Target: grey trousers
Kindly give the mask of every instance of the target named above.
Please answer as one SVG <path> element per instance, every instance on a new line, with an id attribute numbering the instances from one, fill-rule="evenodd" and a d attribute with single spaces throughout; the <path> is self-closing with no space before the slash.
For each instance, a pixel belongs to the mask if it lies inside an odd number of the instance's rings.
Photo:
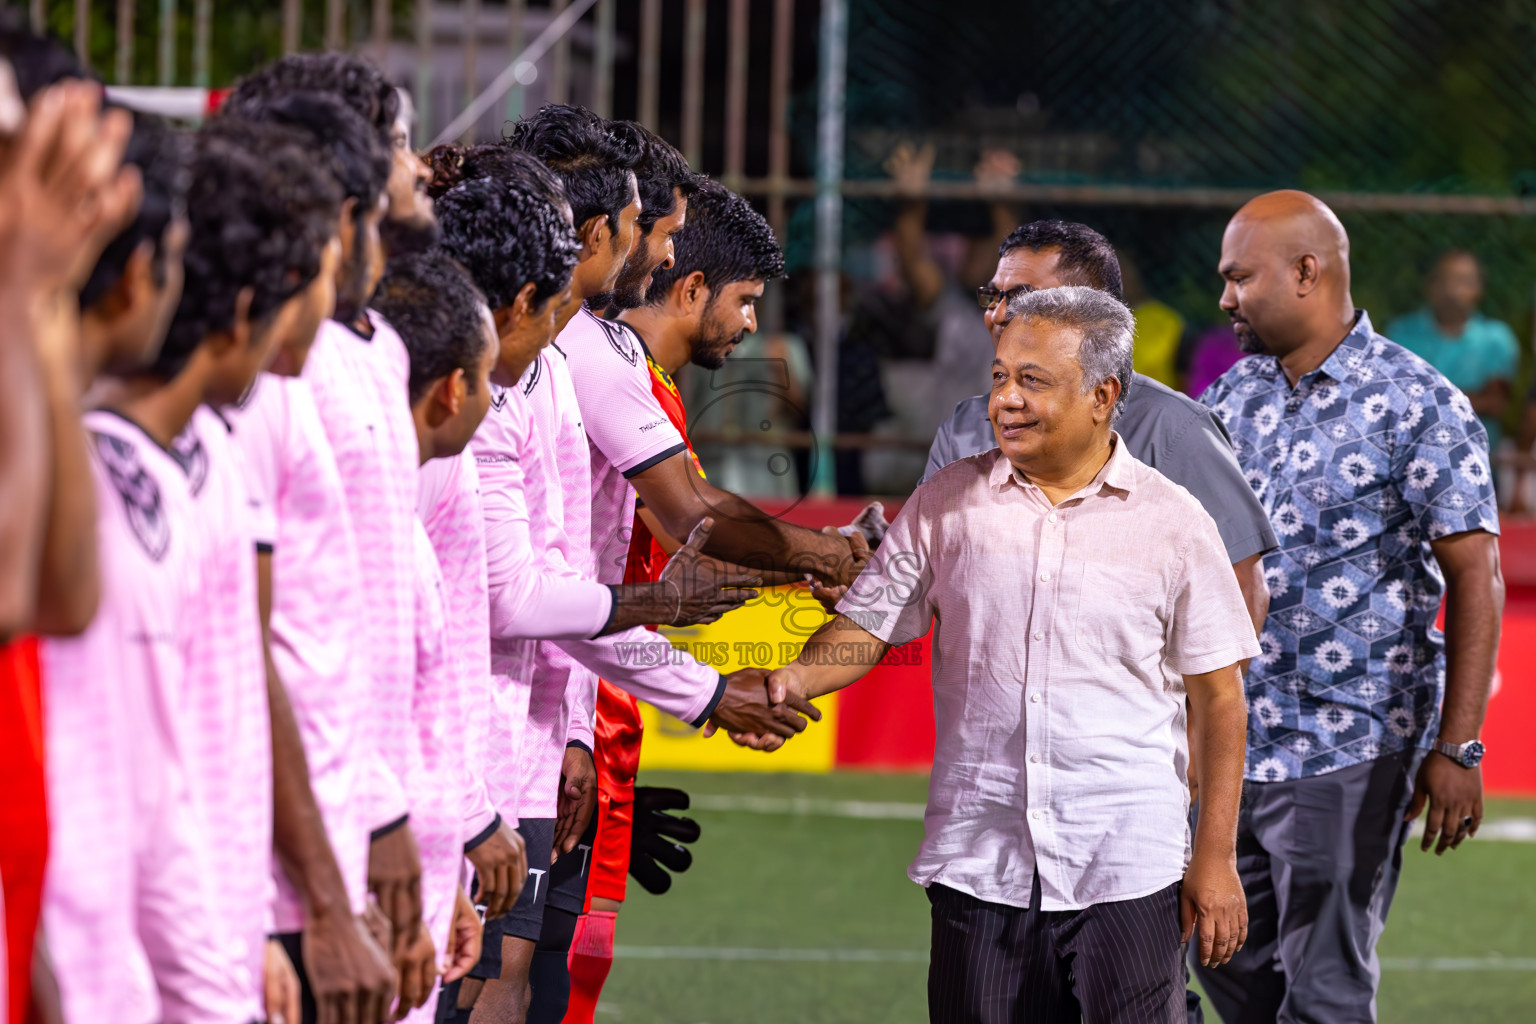
<path id="1" fill-rule="evenodd" d="M 1403 822 L 1424 750 L 1394 754 L 1320 776 L 1270 783 L 1245 783 L 1237 840 L 1238 868 L 1247 899 L 1250 926 L 1246 945 L 1228 964 L 1214 969 L 1191 965 L 1224 1024 L 1372 1024 L 1376 1019 L 1376 993 L 1380 972 L 1376 949 L 1400 875 L 1404 844 L 1413 826 Z"/>
<path id="2" fill-rule="evenodd" d="M 930 1022 L 941 1024 L 1183 1024 L 1185 1001 L 1179 934 L 1179 882 L 1139 899 L 1097 904 L 1075 911 L 1041 911 L 1039 876 L 1035 876 L 1030 910 L 990 903 L 934 882 L 927 890 L 932 907 L 932 937 L 928 997 Z"/>

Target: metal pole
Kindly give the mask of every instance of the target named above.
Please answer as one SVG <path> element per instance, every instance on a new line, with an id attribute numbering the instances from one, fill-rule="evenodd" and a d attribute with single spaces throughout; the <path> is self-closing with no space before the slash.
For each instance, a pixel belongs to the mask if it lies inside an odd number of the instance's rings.
<path id="1" fill-rule="evenodd" d="M 282 11 L 282 48 L 285 55 L 297 53 L 300 47 L 302 16 L 301 0 L 283 0 Z"/>
<path id="2" fill-rule="evenodd" d="M 507 7 L 509 21 L 508 26 L 508 56 L 520 53 L 524 45 L 524 37 L 526 6 L 526 0 L 508 0 Z M 515 81 L 507 95 L 506 116 L 507 121 L 515 122 L 522 117 L 524 102 L 524 90 L 522 84 Z"/>
<path id="3" fill-rule="evenodd" d="M 194 0 L 194 34 L 192 68 L 194 85 L 206 89 L 210 84 L 212 0 Z"/>
<path id="4" fill-rule="evenodd" d="M 846 63 L 847 0 L 823 0 L 820 38 L 816 221 L 816 381 L 813 426 L 817 439 L 814 491 L 823 494 L 835 493 L 835 468 L 833 460 L 833 441 L 837 426 L 837 363 L 841 323 L 840 292 L 842 201 Z"/>
<path id="5" fill-rule="evenodd" d="M 641 124 L 654 131 L 658 130 L 659 112 L 659 79 L 661 20 L 661 0 L 641 0 L 638 69 L 638 119 Z"/>
<path id="6" fill-rule="evenodd" d="M 432 110 L 431 92 L 433 63 L 435 52 L 431 21 L 432 0 L 415 0 L 413 15 L 416 53 L 416 70 L 413 100 L 416 116 L 416 139 L 425 138 L 430 134 Z"/>
<path id="7" fill-rule="evenodd" d="M 478 48 L 478 24 L 480 12 L 480 0 L 463 0 L 462 4 L 464 89 L 463 102 L 467 105 L 477 93 L 479 86 L 477 72 Z M 469 145 L 474 133 L 474 124 L 465 129 L 460 141 Z"/>
<path id="8" fill-rule="evenodd" d="M 160 0 L 159 40 L 157 65 L 158 69 L 158 84 L 162 86 L 174 85 L 176 76 L 176 0 Z"/>
<path id="9" fill-rule="evenodd" d="M 326 0 L 324 38 L 324 46 L 326 50 L 334 51 L 344 48 L 344 28 L 345 8 L 343 0 Z"/>
<path id="10" fill-rule="evenodd" d="M 47 25 L 46 0 L 30 0 L 29 7 L 29 20 L 32 31 L 40 35 L 44 33 Z"/>
<path id="11" fill-rule="evenodd" d="M 768 219 L 781 241 L 785 238 L 787 224 L 783 183 L 788 177 L 789 145 L 787 122 L 788 101 L 791 86 L 794 0 L 775 0 L 770 93 L 769 178 L 771 183 L 768 195 Z"/>
<path id="12" fill-rule="evenodd" d="M 687 0 L 684 41 L 684 75 L 682 97 L 682 149 L 685 158 L 692 167 L 699 168 L 702 156 L 702 129 L 704 74 L 705 9 L 704 0 Z"/>
<path id="13" fill-rule="evenodd" d="M 437 136 L 427 148 L 452 140 L 472 124 L 505 94 L 516 81 L 531 82 L 536 76 L 536 63 L 560 37 L 564 36 L 596 0 L 576 0 L 549 24 L 531 44 L 512 59 L 504 70 L 462 111 Z"/>
<path id="14" fill-rule="evenodd" d="M 603 117 L 612 117 L 612 94 L 616 23 L 614 0 L 598 0 L 595 11 L 595 25 L 592 111 Z"/>
<path id="15" fill-rule="evenodd" d="M 132 72 L 134 37 L 134 0 L 118 0 L 117 8 L 115 60 L 114 75 L 116 84 L 125 85 L 132 82 Z"/>
<path id="16" fill-rule="evenodd" d="M 371 34 L 375 58 L 384 67 L 393 32 L 392 15 L 392 6 L 389 0 L 373 0 Z"/>
<path id="17" fill-rule="evenodd" d="M 731 0 L 729 36 L 725 128 L 724 181 L 728 187 L 737 188 L 744 175 L 749 48 L 749 0 Z"/>
<path id="18" fill-rule="evenodd" d="M 90 0 L 75 0 L 74 7 L 75 14 L 74 33 L 74 44 L 77 57 L 83 67 L 90 69 L 90 29 L 91 25 Z"/>
<path id="19" fill-rule="evenodd" d="M 548 90 L 548 96 L 551 103 L 563 104 L 568 101 L 570 94 L 570 47 L 568 35 L 563 32 L 554 44 L 551 63 L 551 78 Z M 550 14 L 552 18 L 558 17 L 567 7 L 568 0 L 550 0 Z"/>

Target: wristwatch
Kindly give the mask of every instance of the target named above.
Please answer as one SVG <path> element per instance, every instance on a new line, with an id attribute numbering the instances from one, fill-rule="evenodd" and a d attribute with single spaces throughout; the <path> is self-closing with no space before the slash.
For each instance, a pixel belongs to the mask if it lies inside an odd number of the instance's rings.
<path id="1" fill-rule="evenodd" d="M 1432 749 L 1437 752 L 1449 758 L 1463 767 L 1470 769 L 1478 766 L 1484 757 L 1486 749 L 1483 743 L 1476 739 L 1460 744 L 1454 744 L 1446 742 L 1437 738 Z"/>

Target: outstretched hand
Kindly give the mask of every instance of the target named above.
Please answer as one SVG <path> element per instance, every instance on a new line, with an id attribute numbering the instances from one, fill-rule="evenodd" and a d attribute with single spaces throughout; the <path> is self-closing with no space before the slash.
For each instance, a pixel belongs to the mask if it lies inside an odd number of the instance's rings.
<path id="1" fill-rule="evenodd" d="M 680 626 L 706 624 L 759 596 L 756 587 L 762 586 L 762 577 L 704 554 L 703 550 L 714 527 L 714 519 L 706 517 L 692 530 L 686 543 L 675 551 L 658 577 L 658 582 L 668 587 L 675 596 L 675 613 L 667 624 Z"/>
<path id="2" fill-rule="evenodd" d="M 821 711 L 799 695 L 775 702 L 770 701 L 766 682 L 770 670 L 748 667 L 730 675 L 720 702 L 705 727 L 704 735 L 711 735 L 717 730 L 725 730 L 738 745 L 766 751 L 776 750 L 787 740 L 806 728 L 806 716 L 815 721 L 821 721 Z"/>
<path id="3" fill-rule="evenodd" d="M 856 530 L 844 537 L 848 545 L 848 552 L 836 567 L 836 580 L 827 582 L 830 587 L 849 587 L 872 559 L 872 553 L 863 533 Z M 839 528 L 825 527 L 821 532 L 835 536 L 844 536 Z"/>

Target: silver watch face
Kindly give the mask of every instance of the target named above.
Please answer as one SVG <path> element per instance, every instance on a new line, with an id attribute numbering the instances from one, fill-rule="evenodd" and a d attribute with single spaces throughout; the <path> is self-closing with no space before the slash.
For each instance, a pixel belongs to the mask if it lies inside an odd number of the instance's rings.
<path id="1" fill-rule="evenodd" d="M 1485 748 L 1482 742 L 1478 740 L 1472 740 L 1463 747 L 1461 758 L 1462 763 L 1469 768 L 1478 767 L 1485 754 Z"/>

